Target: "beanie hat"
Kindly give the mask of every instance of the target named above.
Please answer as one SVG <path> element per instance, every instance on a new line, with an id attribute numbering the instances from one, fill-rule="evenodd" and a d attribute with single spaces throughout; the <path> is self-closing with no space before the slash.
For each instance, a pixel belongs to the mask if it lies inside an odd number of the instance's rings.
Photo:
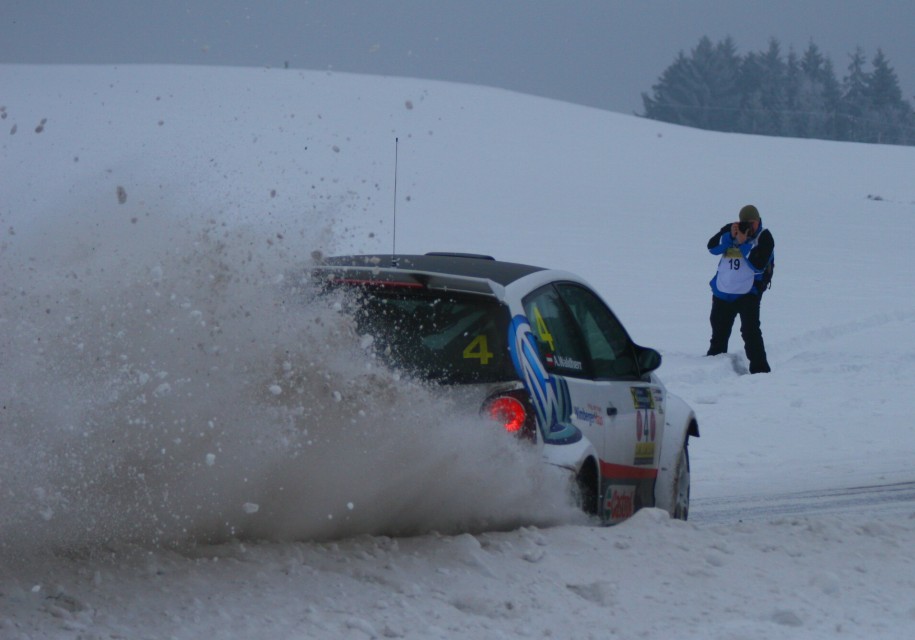
<path id="1" fill-rule="evenodd" d="M 739 222 L 745 222 L 757 220 L 760 220 L 760 216 L 758 211 L 756 207 L 752 205 L 746 205 L 740 209 L 739 216 Z"/>

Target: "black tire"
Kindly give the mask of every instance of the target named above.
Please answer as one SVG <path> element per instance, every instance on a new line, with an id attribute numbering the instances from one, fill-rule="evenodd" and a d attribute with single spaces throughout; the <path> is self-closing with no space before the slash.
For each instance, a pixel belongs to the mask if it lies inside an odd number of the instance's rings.
<path id="1" fill-rule="evenodd" d="M 599 502 L 598 479 L 596 468 L 593 461 L 589 460 L 583 465 L 576 478 L 576 497 L 580 508 L 587 514 L 593 516 L 597 516 L 599 512 Z"/>
<path id="2" fill-rule="evenodd" d="M 673 518 L 686 521 L 688 519 L 690 495 L 690 467 L 688 449 L 688 438 L 684 442 L 676 465 L 672 495 L 673 501 L 673 509 L 671 515 Z"/>

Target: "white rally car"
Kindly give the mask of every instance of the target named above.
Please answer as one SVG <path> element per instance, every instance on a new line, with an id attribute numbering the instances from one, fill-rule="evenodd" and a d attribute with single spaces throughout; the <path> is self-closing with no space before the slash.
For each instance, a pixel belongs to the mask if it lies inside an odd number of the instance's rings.
<path id="1" fill-rule="evenodd" d="M 343 291 L 360 333 L 372 335 L 377 354 L 392 366 L 454 389 L 512 432 L 541 449 L 544 460 L 573 472 L 582 509 L 609 523 L 621 521 L 643 507 L 658 507 L 685 521 L 689 507 L 690 481 L 688 438 L 700 436 L 694 413 L 684 401 L 667 391 L 654 372 L 662 364 L 659 352 L 635 344 L 611 310 L 584 280 L 571 273 L 506 262 L 472 254 L 434 253 L 423 255 L 366 255 L 323 258 L 310 275 L 323 290 Z"/>

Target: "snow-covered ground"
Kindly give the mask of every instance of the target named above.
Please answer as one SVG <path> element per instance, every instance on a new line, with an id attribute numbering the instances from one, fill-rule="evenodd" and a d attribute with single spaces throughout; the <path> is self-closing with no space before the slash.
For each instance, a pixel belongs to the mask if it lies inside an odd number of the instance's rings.
<path id="1" fill-rule="evenodd" d="M 915 632 L 915 503 L 911 500 L 915 453 L 915 302 L 908 237 L 915 218 L 915 149 L 707 133 L 492 89 L 426 81 L 280 70 L 173 67 L 0 67 L 0 638 L 669 638 L 902 638 Z M 300 306 L 284 287 L 286 269 L 309 262 L 313 252 L 390 251 L 394 242 L 394 141 L 398 146 L 396 248 L 400 252 L 468 251 L 580 272 L 607 298 L 636 340 L 663 352 L 662 378 L 697 410 L 702 436 L 691 444 L 694 505 L 687 524 L 648 509 L 613 529 L 591 526 L 565 502 L 562 479 L 473 415 L 375 365 L 335 310 Z M 732 357 L 705 358 L 713 258 L 704 250 L 707 238 L 751 201 L 776 236 L 777 273 L 763 304 L 763 328 L 774 373 L 766 376 L 737 375 Z M 740 367 L 742 349 L 736 329 L 731 351 Z"/>

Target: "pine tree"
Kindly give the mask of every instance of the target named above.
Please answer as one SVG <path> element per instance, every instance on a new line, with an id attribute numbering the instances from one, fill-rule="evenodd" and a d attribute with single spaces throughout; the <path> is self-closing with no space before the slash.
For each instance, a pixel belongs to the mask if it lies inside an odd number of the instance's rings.
<path id="1" fill-rule="evenodd" d="M 741 65 L 740 74 L 739 91 L 741 96 L 740 113 L 738 125 L 740 131 L 753 134 L 771 135 L 773 132 L 767 121 L 765 102 L 766 96 L 761 88 L 764 82 L 764 69 L 762 55 L 751 51 L 744 58 Z"/>
<path id="2" fill-rule="evenodd" d="M 876 142 L 904 144 L 912 138 L 913 115 L 911 106 L 904 101 L 896 73 L 889 63 L 882 50 L 880 48 L 872 62 L 873 70 L 867 79 L 866 93 L 870 109 L 866 116 L 871 122 L 874 132 Z"/>
<path id="3" fill-rule="evenodd" d="M 866 80 L 866 92 L 872 105 L 878 109 L 889 107 L 898 107 L 903 100 L 896 73 L 887 60 L 882 50 L 880 48 L 872 62 L 873 70 Z"/>
<path id="4" fill-rule="evenodd" d="M 783 121 L 783 127 L 781 135 L 790 136 L 803 136 L 804 132 L 799 130 L 799 124 L 796 118 L 801 109 L 800 101 L 801 97 L 802 75 L 799 58 L 793 49 L 789 49 L 786 67 L 786 81 L 785 88 L 786 98 L 785 102 L 787 112 Z"/>
<path id="5" fill-rule="evenodd" d="M 745 56 L 741 66 L 739 90 L 741 96 L 740 113 L 740 131 L 750 133 L 765 135 L 781 135 L 783 130 L 783 115 L 786 107 L 785 82 L 787 69 L 781 55 L 780 43 L 772 37 L 767 51 L 763 53 L 750 53 Z"/>
<path id="6" fill-rule="evenodd" d="M 715 75 L 716 70 L 714 62 L 715 48 L 711 41 L 708 37 L 703 37 L 698 44 L 692 51 L 689 62 L 687 79 L 688 83 L 688 88 L 692 95 L 693 111 L 691 115 L 692 125 L 704 129 L 714 129 L 714 116 L 712 111 L 716 106 L 715 102 L 719 92 L 716 89 L 717 79 Z"/>
<path id="7" fill-rule="evenodd" d="M 820 78 L 822 85 L 822 93 L 825 109 L 827 110 L 826 125 L 824 132 L 824 137 L 828 139 L 837 139 L 839 129 L 838 122 L 839 112 L 841 103 L 842 93 L 840 84 L 836 76 L 833 64 L 831 60 L 827 58 L 824 63 Z"/>
<path id="8" fill-rule="evenodd" d="M 686 113 L 691 109 L 697 106 L 693 100 L 692 91 L 686 87 L 686 80 L 690 75 L 690 63 L 685 54 L 681 51 L 675 60 L 662 74 L 659 82 L 652 87 L 653 94 L 650 98 L 646 93 L 642 94 L 646 117 L 656 120 L 678 124 L 692 125 L 691 119 Z"/>
<path id="9" fill-rule="evenodd" d="M 812 41 L 800 59 L 796 102 L 792 116 L 795 134 L 801 137 L 828 138 L 835 138 L 836 126 L 835 120 L 841 95 L 841 91 L 833 70 L 832 63 L 820 53 L 819 49 Z"/>
<path id="10" fill-rule="evenodd" d="M 711 128 L 721 131 L 737 131 L 741 104 L 739 87 L 741 62 L 737 52 L 737 48 L 732 38 L 729 36 L 716 45 L 710 63 L 708 80 L 711 90 L 713 110 L 709 119 L 717 125 Z"/>
<path id="11" fill-rule="evenodd" d="M 866 125 L 865 116 L 870 110 L 868 90 L 869 81 L 869 75 L 864 68 L 866 59 L 862 49 L 857 47 L 851 58 L 848 68 L 848 75 L 844 76 L 840 112 L 840 135 L 841 139 L 852 141 L 867 141 L 870 134 Z"/>
<path id="12" fill-rule="evenodd" d="M 674 63 L 663 72 L 659 83 L 653 86 L 653 96 L 642 95 L 646 117 L 706 129 L 735 130 L 740 103 L 737 87 L 740 63 L 733 40 L 729 37 L 715 46 L 708 37 L 703 37 L 688 57 L 681 51 Z"/>

